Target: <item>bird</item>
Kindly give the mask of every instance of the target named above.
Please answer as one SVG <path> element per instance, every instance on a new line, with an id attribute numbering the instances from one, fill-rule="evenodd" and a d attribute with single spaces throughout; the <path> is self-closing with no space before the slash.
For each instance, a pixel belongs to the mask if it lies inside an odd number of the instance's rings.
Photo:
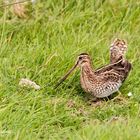
<path id="1" fill-rule="evenodd" d="M 75 65 L 70 69 L 64 77 L 62 77 L 56 86 L 56 89 L 72 72 L 77 67 L 81 68 L 80 69 L 80 81 L 82 89 L 86 92 L 91 94 L 92 95 L 97 98 L 102 98 L 107 97 L 114 93 L 115 92 L 117 92 L 127 77 L 131 69 L 131 63 L 127 62 L 129 61 L 124 61 L 122 64 L 123 59 L 121 59 L 115 63 L 111 64 L 108 65 L 96 70 L 93 69 L 92 65 L 92 61 L 90 56 L 86 53 L 80 53 L 82 54 L 78 55 Z"/>
<path id="2" fill-rule="evenodd" d="M 79 55 L 75 64 L 66 74 L 66 75 L 62 77 L 56 85 L 55 88 L 57 88 L 70 74 L 75 69 L 79 66 L 81 70 L 80 73 L 80 80 L 81 86 L 85 92 L 90 93 L 95 97 L 98 98 L 102 98 L 107 97 L 118 91 L 119 91 L 119 89 L 128 76 L 128 75 L 130 72 L 132 67 L 131 63 L 127 60 L 125 58 L 125 54 L 127 50 L 127 45 L 125 41 L 121 39 L 116 39 L 111 43 L 110 48 L 110 63 L 99 68 L 95 70 L 93 69 L 92 65 L 92 61 L 90 56 L 86 53 L 82 53 Z"/>

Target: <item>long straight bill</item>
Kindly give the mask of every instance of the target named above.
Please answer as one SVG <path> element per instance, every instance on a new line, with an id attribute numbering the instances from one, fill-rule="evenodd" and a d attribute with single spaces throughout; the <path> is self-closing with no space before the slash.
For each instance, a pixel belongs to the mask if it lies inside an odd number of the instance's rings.
<path id="1" fill-rule="evenodd" d="M 72 71 L 77 67 L 78 63 L 77 63 L 66 73 L 67 74 L 63 76 L 58 82 L 55 86 L 55 90 L 68 76 L 72 73 L 70 72 L 74 72 Z"/>

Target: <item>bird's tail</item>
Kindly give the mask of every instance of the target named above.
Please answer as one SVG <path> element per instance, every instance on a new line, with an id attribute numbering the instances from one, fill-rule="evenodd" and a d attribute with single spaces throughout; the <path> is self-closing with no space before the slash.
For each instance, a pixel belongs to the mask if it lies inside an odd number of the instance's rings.
<path id="1" fill-rule="evenodd" d="M 110 50 L 110 63 L 113 63 L 118 62 L 119 58 L 122 57 L 124 59 L 126 51 L 127 51 L 127 43 L 123 40 L 119 39 L 115 39 L 111 45 Z"/>

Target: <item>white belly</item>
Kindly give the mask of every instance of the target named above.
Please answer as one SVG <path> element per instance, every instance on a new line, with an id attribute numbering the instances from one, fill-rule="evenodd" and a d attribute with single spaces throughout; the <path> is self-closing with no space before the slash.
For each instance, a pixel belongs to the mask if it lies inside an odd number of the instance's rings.
<path id="1" fill-rule="evenodd" d="M 93 89 L 93 92 L 92 92 L 94 96 L 100 98 L 107 97 L 115 92 L 117 92 L 119 89 L 121 85 L 121 81 L 117 83 L 113 82 L 106 84 L 100 85 L 102 86 L 96 87 L 97 88 Z"/>

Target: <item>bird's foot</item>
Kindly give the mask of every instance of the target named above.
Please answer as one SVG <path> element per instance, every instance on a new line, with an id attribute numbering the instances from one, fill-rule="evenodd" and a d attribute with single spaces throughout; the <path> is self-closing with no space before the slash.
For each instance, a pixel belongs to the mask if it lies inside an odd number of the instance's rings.
<path id="1" fill-rule="evenodd" d="M 120 101 L 127 102 L 127 100 L 123 97 L 121 92 L 119 91 L 118 90 L 118 95 L 111 100 L 114 101 Z"/>

